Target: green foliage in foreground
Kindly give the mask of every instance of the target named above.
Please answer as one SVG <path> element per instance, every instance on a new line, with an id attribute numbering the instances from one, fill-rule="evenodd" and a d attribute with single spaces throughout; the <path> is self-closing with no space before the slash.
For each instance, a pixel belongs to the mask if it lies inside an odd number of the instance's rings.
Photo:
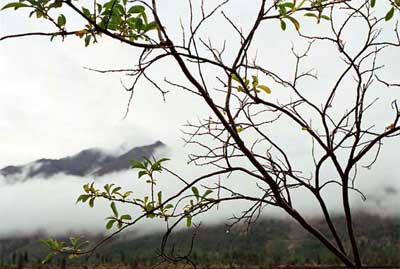
<path id="1" fill-rule="evenodd" d="M 132 42 L 140 39 L 149 40 L 147 33 L 152 30 L 158 29 L 155 21 L 148 21 L 145 5 L 131 4 L 126 0 L 112 0 L 101 3 L 100 1 L 96 2 L 96 8 L 92 8 L 88 6 L 82 6 L 80 10 L 74 10 L 86 20 L 86 25 L 81 29 L 71 32 L 80 38 L 84 38 L 85 46 L 97 42 L 97 38 L 101 36 L 102 31 L 123 37 Z M 34 16 L 39 19 L 43 19 L 47 20 L 55 26 L 59 32 L 54 34 L 50 40 L 57 36 L 65 37 L 67 34 L 68 18 L 61 12 L 65 11 L 62 8 L 68 5 L 69 1 L 57 0 L 20 0 L 16 2 L 10 2 L 3 6 L 1 10 L 8 9 L 28 9 L 30 17 Z"/>
<path id="2" fill-rule="evenodd" d="M 138 170 L 138 180 L 143 181 L 143 176 L 146 180 L 145 182 L 149 187 L 149 194 L 144 196 L 138 196 L 131 190 L 123 190 L 122 187 L 112 184 L 105 184 L 102 188 L 98 188 L 94 182 L 83 185 L 83 193 L 77 199 L 76 203 L 87 203 L 92 209 L 95 205 L 95 200 L 102 199 L 108 201 L 111 209 L 112 215 L 107 217 L 105 227 L 108 230 L 113 229 L 114 235 L 146 218 L 149 219 L 159 218 L 165 221 L 169 225 L 169 220 L 173 219 L 172 223 L 177 223 L 186 218 L 186 227 L 192 227 L 192 217 L 205 209 L 208 210 L 210 206 L 216 203 L 215 199 L 207 197 L 214 192 L 210 189 L 202 191 L 195 186 L 196 181 L 186 185 L 181 192 L 187 191 L 184 197 L 177 200 L 173 200 L 180 195 L 164 199 L 162 190 L 157 190 L 156 187 L 158 180 L 155 174 L 163 172 L 163 163 L 170 159 L 164 158 L 151 160 L 144 157 L 142 161 L 132 160 L 132 168 Z M 79 256 L 91 253 L 100 246 L 102 241 L 98 242 L 91 246 L 88 241 L 83 240 L 79 237 L 72 237 L 67 240 L 60 240 L 52 238 L 40 241 L 50 250 L 42 262 L 44 264 L 52 260 L 56 255 L 64 255 L 71 259 L 79 258 Z M 117 206 L 122 204 L 129 205 L 131 209 L 138 209 L 140 214 L 133 215 L 121 212 Z"/>
<path id="3" fill-rule="evenodd" d="M 51 35 L 51 40 L 58 36 L 64 38 L 68 35 L 72 34 L 84 39 L 85 46 L 98 42 L 98 38 L 105 34 L 110 35 L 114 38 L 130 42 L 134 42 L 138 40 L 153 41 L 149 34 L 153 30 L 159 29 L 156 20 L 149 21 L 148 16 L 150 12 L 146 8 L 142 3 L 133 1 L 121 0 L 95 1 L 95 7 L 83 6 L 74 10 L 77 13 L 86 21 L 82 29 L 68 31 L 68 24 L 69 20 L 64 13 L 65 6 L 72 6 L 70 0 L 20 0 L 10 2 L 5 1 L 5 5 L 0 6 L 1 10 L 17 9 L 29 9 L 29 17 L 47 20 L 58 30 Z M 329 3 L 328 0 L 280 0 L 274 1 L 279 15 L 278 17 L 281 29 L 285 31 L 288 23 L 292 24 L 294 28 L 299 32 L 300 26 L 299 18 L 294 17 L 300 12 L 303 17 L 315 19 L 318 24 L 323 20 L 331 20 L 326 9 Z M 384 18 L 387 21 L 391 20 L 394 16 L 396 12 L 400 11 L 400 0 L 389 0 L 390 6 Z M 379 1 L 374 0 L 370 0 L 369 5 L 373 9 Z"/>

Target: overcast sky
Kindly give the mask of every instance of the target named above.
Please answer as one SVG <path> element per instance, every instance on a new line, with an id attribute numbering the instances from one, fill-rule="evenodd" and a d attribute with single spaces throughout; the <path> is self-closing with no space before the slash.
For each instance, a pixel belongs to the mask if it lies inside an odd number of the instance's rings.
<path id="1" fill-rule="evenodd" d="M 104 68 L 129 68 L 139 53 L 117 42 L 105 39 L 98 44 L 84 48 L 83 41 L 73 37 L 63 42 L 57 40 L 51 43 L 45 36 L 0 41 L 0 167 L 12 164 L 23 164 L 39 158 L 57 158 L 73 154 L 85 148 L 94 147 L 112 148 L 124 143 L 131 145 L 144 145 L 160 139 L 183 157 L 185 150 L 179 130 L 187 120 L 195 120 L 210 113 L 201 101 L 188 94 L 175 90 L 167 95 L 167 101 L 163 102 L 160 93 L 147 83 L 141 83 L 135 93 L 128 117 L 122 120 L 125 113 L 129 95 L 121 86 L 121 81 L 128 83 L 130 79 L 118 74 L 108 75 L 88 71 L 83 67 Z M 56 187 L 54 182 L 44 187 L 47 183 L 40 181 L 22 186 L 0 186 L 0 212 L 7 210 L 9 204 L 20 204 L 7 216 L 11 218 L 32 205 L 32 216 L 47 207 L 56 216 L 56 208 L 47 206 L 49 201 L 40 199 L 42 192 L 52 193 Z M 291 41 L 296 40 L 293 30 L 282 33 L 277 24 L 256 40 L 260 58 L 280 72 L 284 72 L 287 67 L 283 58 L 292 45 Z M 376 190 L 377 182 L 369 179 L 381 178 L 387 186 L 392 185 L 399 189 L 400 170 L 396 160 L 400 144 L 398 139 L 388 143 L 375 170 L 362 172 L 368 180 L 362 183 L 367 191 Z M 0 36 L 17 33 L 46 29 L 46 25 L 35 19 L 24 18 L 21 13 L 9 11 L 0 12 Z M 178 37 L 180 15 L 186 14 L 185 4 L 178 5 L 178 1 L 165 1 L 164 6 L 159 7 L 163 18 L 167 23 L 167 30 L 171 31 L 173 36 Z M 249 26 L 256 11 L 256 6 L 252 7 L 245 1 L 233 1 L 228 11 L 232 17 L 243 23 L 244 30 Z M 322 59 L 327 65 L 319 71 L 322 83 L 330 80 L 331 71 L 339 70 L 341 64 L 339 59 L 327 56 L 324 47 L 319 47 L 310 59 Z M 216 40 L 235 40 L 230 36 L 225 36 L 233 31 L 225 21 L 206 29 L 209 35 L 217 35 Z M 80 184 L 69 186 L 67 177 L 59 181 L 60 185 L 71 191 L 57 200 L 62 200 L 60 207 L 69 209 L 72 215 L 75 207 L 66 205 L 77 196 L 71 190 L 76 190 Z M 165 63 L 153 71 L 153 75 L 161 80 L 165 76 L 179 78 L 173 64 Z M 400 70 L 398 52 L 390 51 L 380 59 L 393 70 Z M 301 143 L 302 138 L 297 135 L 292 137 L 290 131 L 282 127 L 276 136 L 288 137 L 288 142 L 296 150 L 295 145 Z M 378 109 L 372 117 L 378 125 L 387 126 L 388 121 L 387 111 Z M 382 96 L 383 104 L 399 97 L 399 93 L 394 91 L 385 91 L 386 96 Z M 23 193 L 34 200 L 33 204 L 11 200 Z M 398 72 L 387 72 L 384 77 L 393 80 L 398 79 Z M 354 33 L 359 30 L 355 24 L 354 32 L 347 33 L 349 41 L 358 39 Z M 310 151 L 297 151 L 299 158 Z M 37 228 L 52 218 L 36 223 Z M 262 55 L 263 49 L 268 47 L 272 49 Z M 382 186 L 377 192 L 385 193 Z M 179 157 L 180 164 L 184 163 L 183 158 Z M 0 225 L 4 232 L 6 227 Z"/>

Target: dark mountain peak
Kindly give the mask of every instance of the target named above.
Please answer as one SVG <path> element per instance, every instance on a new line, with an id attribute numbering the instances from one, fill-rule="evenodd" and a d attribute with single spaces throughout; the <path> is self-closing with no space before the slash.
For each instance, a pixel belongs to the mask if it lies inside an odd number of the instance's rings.
<path id="1" fill-rule="evenodd" d="M 153 144 L 152 145 L 157 147 L 162 146 L 166 146 L 162 141 L 158 140 Z"/>
<path id="2" fill-rule="evenodd" d="M 83 150 L 74 155 L 58 159 L 51 159 L 43 158 L 28 164 L 19 166 L 7 166 L 0 170 L 0 174 L 5 177 L 7 182 L 25 181 L 31 178 L 39 177 L 48 178 L 60 173 L 75 176 L 85 176 L 92 175 L 99 176 L 118 171 L 125 170 L 130 168 L 130 160 L 135 159 L 141 160 L 145 157 L 150 157 L 154 155 L 156 150 L 166 145 L 160 141 L 156 141 L 155 143 L 148 145 L 135 147 L 127 151 L 123 154 L 119 156 L 115 156 L 100 148 L 91 148 Z"/>
<path id="3" fill-rule="evenodd" d="M 100 162 L 104 162 L 104 159 L 107 160 L 114 157 L 107 153 L 103 150 L 98 148 L 90 148 L 92 149 L 87 149 L 82 151 L 75 155 L 71 156 L 61 159 L 59 160 L 71 161 L 72 163 L 79 162 L 87 163 L 88 162 L 96 162 L 94 163 Z"/>
<path id="4" fill-rule="evenodd" d="M 120 156 L 113 161 L 108 163 L 100 169 L 93 174 L 96 176 L 100 176 L 111 173 L 129 169 L 131 165 L 130 160 L 143 160 L 144 158 L 148 158 L 154 156 L 157 150 L 162 148 L 166 146 L 165 144 L 160 141 L 156 141 L 156 142 L 152 144 L 139 147 L 135 147 Z"/>
<path id="5" fill-rule="evenodd" d="M 11 166 L 4 167 L 4 168 L 0 170 L 0 174 L 4 176 L 6 176 L 10 174 L 12 174 L 21 173 L 22 171 L 22 167 L 20 166 L 15 166 L 11 165 Z"/>
<path id="6" fill-rule="evenodd" d="M 40 159 L 34 162 L 43 163 L 53 160 L 51 159 L 44 158 Z"/>
<path id="7" fill-rule="evenodd" d="M 98 148 L 91 148 L 83 150 L 76 154 L 72 156 L 69 157 L 74 157 L 89 156 L 101 154 L 103 152 L 104 152 L 102 149 Z"/>
<path id="8" fill-rule="evenodd" d="M 127 161 L 134 159 L 141 160 L 146 157 L 150 157 L 155 154 L 154 153 L 156 149 L 160 148 L 165 146 L 165 144 L 160 141 L 158 141 L 152 144 L 133 148 L 120 156 L 119 158 L 129 157 L 130 159 Z"/>

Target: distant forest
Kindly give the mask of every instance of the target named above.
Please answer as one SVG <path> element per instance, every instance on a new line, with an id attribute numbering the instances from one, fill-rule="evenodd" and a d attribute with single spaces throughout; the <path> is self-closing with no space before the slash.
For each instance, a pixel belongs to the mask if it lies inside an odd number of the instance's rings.
<path id="1" fill-rule="evenodd" d="M 197 232 L 191 257 L 199 265 L 206 267 L 268 266 L 275 265 L 335 265 L 340 263 L 334 256 L 300 227 L 290 220 L 274 218 L 264 218 L 250 226 L 243 224 L 237 225 L 229 231 L 226 225 L 220 225 L 208 227 L 202 225 Z M 70 260 L 66 257 L 57 257 L 49 263 L 62 269 L 71 265 L 82 265 L 82 267 L 105 267 L 113 265 L 129 268 L 148 266 L 154 266 L 160 263 L 157 253 L 163 235 L 159 233 L 130 239 L 116 239 L 92 255 Z M 357 236 L 363 260 L 367 265 L 381 265 L 400 266 L 400 217 L 384 217 L 358 212 L 355 216 Z M 0 239 L 0 269 L 29 267 L 40 268 L 40 261 L 46 254 L 46 247 L 38 242 L 44 235 L 38 234 L 30 237 L 8 238 Z M 190 243 L 194 229 L 184 229 L 173 234 L 170 238 L 168 248 L 176 254 L 185 254 Z M 345 233 L 345 223 L 343 217 L 337 217 L 333 220 L 338 224 L 341 235 Z M 315 219 L 312 223 L 328 234 L 327 228 L 321 220 Z M 88 238 L 92 240 L 99 240 L 101 236 Z M 350 249 L 349 244 L 346 249 Z"/>

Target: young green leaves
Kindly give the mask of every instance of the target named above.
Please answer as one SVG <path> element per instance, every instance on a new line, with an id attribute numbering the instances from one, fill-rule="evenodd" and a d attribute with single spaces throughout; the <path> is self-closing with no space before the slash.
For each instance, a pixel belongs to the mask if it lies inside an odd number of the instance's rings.
<path id="1" fill-rule="evenodd" d="M 329 16 L 323 14 L 327 0 L 310 0 L 308 1 L 304 0 L 299 2 L 299 3 L 295 0 L 290 2 L 282 1 L 277 1 L 277 9 L 279 13 L 280 27 L 284 32 L 287 28 L 287 21 L 289 21 L 294 27 L 298 32 L 300 29 L 300 22 L 294 18 L 294 14 L 300 11 L 309 10 L 308 12 L 304 13 L 304 16 L 309 17 L 315 18 L 318 24 L 320 23 L 321 19 L 330 20 Z M 306 6 L 307 2 L 311 5 Z"/>
<path id="2" fill-rule="evenodd" d="M 387 13 L 385 17 L 385 21 L 388 21 L 392 19 L 395 11 L 395 8 L 396 7 L 392 6 Z"/>
<path id="3" fill-rule="evenodd" d="M 192 217 L 193 219 L 192 212 L 193 212 L 197 209 L 199 209 L 203 208 L 205 203 L 214 200 L 211 198 L 207 198 L 207 196 L 213 192 L 212 190 L 208 189 L 202 194 L 201 195 L 197 187 L 193 186 L 192 186 L 191 190 L 196 200 L 196 204 L 193 199 L 190 200 L 188 204 L 184 207 L 184 215 L 186 219 L 186 225 L 187 227 L 191 227 L 192 223 Z"/>
<path id="4" fill-rule="evenodd" d="M 296 2 L 297 1 L 289 2 L 282 2 L 282 1 L 277 4 L 277 8 L 280 16 L 279 17 L 281 29 L 284 31 L 286 30 L 286 24 L 285 19 L 290 21 L 298 32 L 300 29 L 300 23 L 291 15 L 296 12 L 298 8 L 300 8 L 302 4 L 301 4 L 297 7 L 295 6 Z"/>
<path id="5" fill-rule="evenodd" d="M 59 241 L 55 239 L 51 238 L 46 240 L 41 240 L 40 242 L 45 245 L 50 249 L 50 251 L 46 257 L 42 260 L 43 265 L 44 264 L 50 261 L 56 255 L 60 253 L 67 254 L 69 259 L 72 259 L 78 257 L 79 253 L 80 253 L 89 245 L 89 241 L 85 241 L 80 237 L 70 237 L 68 242 Z"/>
<path id="6" fill-rule="evenodd" d="M 153 176 L 154 171 L 155 172 L 161 172 L 162 170 L 162 163 L 169 160 L 168 158 L 164 158 L 157 160 L 153 160 L 152 162 L 149 158 L 144 158 L 143 162 L 141 162 L 137 160 L 132 160 L 130 161 L 134 164 L 130 167 L 134 169 L 139 169 L 138 173 L 138 177 L 139 179 L 143 177 L 143 176 L 147 176 L 150 178 L 145 182 L 150 183 L 156 185 L 156 181 Z"/>
<path id="7" fill-rule="evenodd" d="M 252 78 L 251 88 L 250 85 L 250 80 L 246 78 L 239 78 L 235 73 L 231 73 L 231 78 L 235 81 L 239 83 L 239 85 L 235 87 L 239 92 L 243 92 L 244 91 L 244 87 L 246 88 L 246 92 L 250 92 L 251 91 L 258 93 L 261 91 L 263 91 L 268 94 L 272 93 L 271 92 L 271 90 L 268 86 L 259 84 L 259 80 L 258 76 L 253 75 Z"/>
<path id="8" fill-rule="evenodd" d="M 399 11 L 400 11 L 400 0 L 392 0 L 394 1 L 390 1 L 391 5 L 390 9 L 387 12 L 384 18 L 386 22 L 392 19 L 394 15 L 396 10 Z M 369 3 L 371 8 L 374 8 L 376 5 L 377 0 L 370 0 L 370 2 Z"/>
<path id="9" fill-rule="evenodd" d="M 143 161 L 131 160 L 133 164 L 132 169 L 138 169 L 138 178 L 147 177 L 146 183 L 149 183 L 151 187 L 151 195 L 152 199 L 149 199 L 149 196 L 146 196 L 142 199 L 138 199 L 134 200 L 141 206 L 143 212 L 146 212 L 146 218 L 152 218 L 159 217 L 167 220 L 169 216 L 168 209 L 174 208 L 172 204 L 168 204 L 164 205 L 162 198 L 162 191 L 157 192 L 157 202 L 154 198 L 155 194 L 154 188 L 156 184 L 156 180 L 154 177 L 154 172 L 162 172 L 163 169 L 162 164 L 170 159 L 166 158 L 162 158 L 158 160 L 155 159 L 151 160 L 145 157 Z"/>
<path id="10" fill-rule="evenodd" d="M 285 19 L 289 20 L 294 26 L 297 31 L 301 30 L 300 29 L 300 24 L 294 17 L 290 16 L 285 15 L 287 16 L 283 16 L 280 18 L 280 22 L 281 28 L 284 32 L 286 29 L 286 22 L 283 20 Z"/>
<path id="11" fill-rule="evenodd" d="M 146 39 L 146 33 L 152 30 L 157 29 L 157 25 L 155 21 L 149 22 L 144 5 L 137 5 L 129 6 L 126 1 L 115 0 L 111 0 L 102 5 L 98 5 L 97 8 L 98 16 L 97 14 L 96 20 L 98 20 L 98 26 L 104 29 L 115 32 L 119 35 L 132 41 L 142 38 Z"/>
<path id="12" fill-rule="evenodd" d="M 57 25 L 60 27 L 64 27 L 66 23 L 66 17 L 62 14 L 60 14 L 57 20 Z"/>
<path id="13" fill-rule="evenodd" d="M 1 10 L 9 9 L 10 8 L 14 8 L 14 10 L 16 10 L 20 8 L 27 7 L 31 7 L 31 6 L 22 2 L 12 2 L 10 3 L 9 3 L 4 6 L 3 6 Z"/>
<path id="14" fill-rule="evenodd" d="M 318 24 L 320 23 L 321 19 L 328 20 L 328 21 L 332 18 L 328 17 L 330 16 L 324 15 L 321 13 L 320 12 L 316 13 L 314 13 L 308 12 L 304 14 L 304 16 L 309 17 L 311 17 L 316 19 Z"/>
<path id="15" fill-rule="evenodd" d="M 135 41 L 139 39 L 150 40 L 147 35 L 149 31 L 157 29 L 157 23 L 154 21 L 149 21 L 146 13 L 146 9 L 144 5 L 136 4 L 133 5 L 125 0 L 110 0 L 102 3 L 98 1 L 95 8 L 82 6 L 78 8 L 78 14 L 86 20 L 85 26 L 75 32 L 76 36 L 84 39 L 85 46 L 96 42 L 99 36 L 106 31 L 119 36 L 130 41 Z M 65 37 L 64 32 L 66 32 L 67 17 L 63 14 L 53 15 L 55 10 L 67 5 L 66 1 L 56 0 L 20 0 L 20 1 L 8 3 L 2 7 L 2 10 L 13 8 L 15 10 L 22 8 L 31 8 L 30 17 L 35 14 L 37 18 L 43 18 L 49 21 L 58 28 L 50 40 L 57 36 Z"/>
<path id="16" fill-rule="evenodd" d="M 122 228 L 124 224 L 129 224 L 128 221 L 132 220 L 132 219 L 131 215 L 127 214 L 126 214 L 119 216 L 119 211 L 118 213 L 117 207 L 114 201 L 110 203 L 110 206 L 112 210 L 113 214 L 112 216 L 105 218 L 109 221 L 106 224 L 106 229 L 108 230 L 112 228 L 114 224 L 117 224 L 117 228 L 120 229 Z"/>

